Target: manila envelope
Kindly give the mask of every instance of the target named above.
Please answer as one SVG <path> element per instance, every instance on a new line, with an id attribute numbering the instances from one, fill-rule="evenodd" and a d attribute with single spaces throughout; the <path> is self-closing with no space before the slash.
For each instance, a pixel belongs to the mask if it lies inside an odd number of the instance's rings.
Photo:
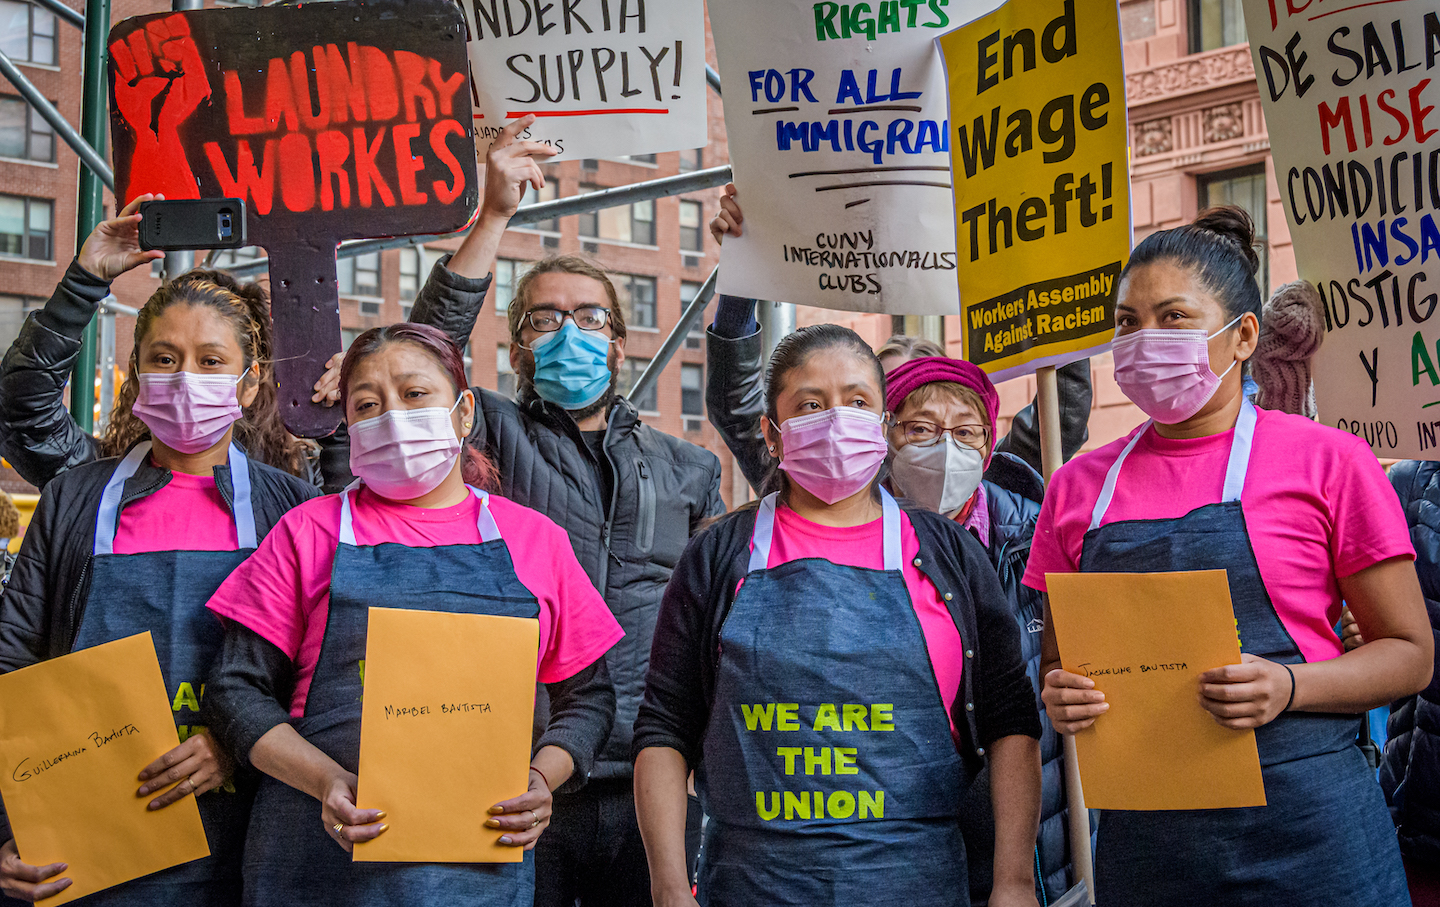
<path id="1" fill-rule="evenodd" d="M 1065 670 L 1091 677 L 1111 708 L 1075 738 L 1086 804 L 1091 808 L 1133 810 L 1205 809 L 1266 805 L 1254 731 L 1222 728 L 1198 702 L 1198 676 L 1209 669 L 1240 662 L 1240 645 L 1225 570 L 1141 574 L 1046 574 L 1053 625 Z"/>
<path id="2" fill-rule="evenodd" d="M 385 811 L 388 829 L 374 840 L 354 846 L 354 861 L 465 863 L 521 862 L 523 849 L 496 843 L 504 831 L 484 826 L 493 804 L 522 795 L 528 787 L 540 625 L 534 619 L 381 608 L 370 608 L 359 763 L 358 806 Z"/>
<path id="3" fill-rule="evenodd" d="M 58 878 L 72 878 L 73 884 L 43 904 L 58 905 L 151 873 L 210 855 L 195 797 L 188 796 L 156 812 L 146 809 L 153 796 L 137 797 L 140 770 L 179 744 L 173 714 L 150 634 L 146 632 L 0 675 L 0 790 L 22 860 L 33 865 L 66 862 L 70 868 Z"/>

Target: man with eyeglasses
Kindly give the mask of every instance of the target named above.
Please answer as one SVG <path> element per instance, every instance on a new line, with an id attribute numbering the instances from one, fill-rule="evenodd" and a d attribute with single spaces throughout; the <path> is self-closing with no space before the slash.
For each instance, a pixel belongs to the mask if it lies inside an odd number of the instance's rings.
<path id="1" fill-rule="evenodd" d="M 649 868 L 635 815 L 630 744 L 662 592 L 690 536 L 707 518 L 723 513 L 720 464 L 714 453 L 641 423 L 635 406 L 616 389 L 625 356 L 626 327 L 615 289 L 603 270 L 575 255 L 542 260 L 521 278 L 508 310 L 511 364 L 520 382 L 516 400 L 476 387 L 477 419 L 471 439 L 498 467 L 502 495 L 544 513 L 567 531 L 579 560 L 626 633 L 605 658 L 617 698 L 612 732 L 584 782 L 588 754 L 575 754 L 578 780 L 556 790 L 551 823 L 536 845 L 536 907 L 650 905 Z M 527 116 L 506 127 L 487 153 L 484 203 L 478 221 L 454 255 L 437 263 L 412 307 L 411 320 L 441 328 L 462 346 L 469 338 L 486 294 L 501 238 L 528 185 L 540 191 L 546 180 L 539 163 L 555 153 L 549 146 L 519 138 L 535 117 Z M 542 695 L 537 702 L 536 726 L 544 727 L 548 706 Z M 317 388 L 317 400 L 331 389 L 324 381 Z"/>

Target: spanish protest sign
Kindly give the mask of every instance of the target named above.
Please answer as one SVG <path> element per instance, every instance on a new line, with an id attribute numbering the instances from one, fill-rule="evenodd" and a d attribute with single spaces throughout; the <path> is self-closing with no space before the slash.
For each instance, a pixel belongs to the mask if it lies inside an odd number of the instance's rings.
<path id="1" fill-rule="evenodd" d="M 331 434 L 343 413 L 311 402 L 311 389 L 341 341 L 335 248 L 340 240 L 452 232 L 468 224 L 479 202 L 470 93 L 466 91 L 464 18 L 449 0 L 355 0 L 340 2 L 169 12 L 128 19 L 116 24 L 109 35 L 112 145 L 120 205 L 144 193 L 164 194 L 167 199 L 244 199 L 248 240 L 269 252 L 276 372 L 287 429 L 303 437 Z"/>
<path id="2" fill-rule="evenodd" d="M 1126 107 L 1117 8 L 1113 0 L 1010 0 L 999 9 L 940 39 L 948 78 L 953 127 L 951 135 L 964 358 L 981 366 L 997 381 L 1079 359 L 1105 348 L 1113 334 L 1116 281 L 1130 248 Z"/>
<path id="3" fill-rule="evenodd" d="M 933 38 L 958 24 L 959 0 L 883 0 L 874 4 L 803 0 L 726 0 L 709 8 L 719 63 L 726 82 L 726 126 L 739 201 L 745 213 L 743 236 L 725 241 L 718 287 L 722 292 L 845 310 L 915 314 L 958 314 L 953 207 L 950 189 L 949 128 L 943 69 Z"/>
<path id="4" fill-rule="evenodd" d="M 1245 0 L 1245 19 L 1272 147 L 1280 198 L 1290 227 L 1299 275 L 1315 284 L 1324 301 L 1327 334 L 1312 368 L 1320 420 L 1364 438 L 1378 456 L 1440 459 L 1440 317 L 1436 317 L 1440 277 L 1432 277 L 1440 263 L 1440 111 L 1440 82 L 1432 81 L 1440 49 L 1440 17 L 1432 3 L 1295 0 Z"/>
<path id="5" fill-rule="evenodd" d="M 559 152 L 553 160 L 613 157 L 698 148 L 708 144 L 706 65 L 703 0 L 461 0 L 469 28 L 477 142 L 483 151 L 510 121 L 532 113 L 540 119 L 522 137 L 551 145 Z"/>

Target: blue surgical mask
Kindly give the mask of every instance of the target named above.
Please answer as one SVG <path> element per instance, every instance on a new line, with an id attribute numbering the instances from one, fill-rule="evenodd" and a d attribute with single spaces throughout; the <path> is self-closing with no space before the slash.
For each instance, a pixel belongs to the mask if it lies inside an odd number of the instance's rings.
<path id="1" fill-rule="evenodd" d="M 598 331 L 583 331 L 568 319 L 559 331 L 542 334 L 529 346 L 535 362 L 534 387 L 540 397 L 568 411 L 581 410 L 600 399 L 611 386 L 612 375 L 608 360 L 610 339 Z"/>

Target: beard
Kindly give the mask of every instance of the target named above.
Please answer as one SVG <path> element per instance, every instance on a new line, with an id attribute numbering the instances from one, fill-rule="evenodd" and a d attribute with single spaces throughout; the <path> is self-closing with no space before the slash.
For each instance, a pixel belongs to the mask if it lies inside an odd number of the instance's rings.
<path id="1" fill-rule="evenodd" d="M 566 410 L 577 423 L 609 409 L 618 394 L 618 380 L 619 368 L 612 348 L 608 361 L 611 377 L 610 382 L 604 393 L 593 402 L 578 410 Z M 534 388 L 534 379 L 535 367 L 533 355 L 526 351 L 518 370 L 519 388 L 518 395 L 522 400 L 532 395 L 539 397 L 538 393 Z"/>

